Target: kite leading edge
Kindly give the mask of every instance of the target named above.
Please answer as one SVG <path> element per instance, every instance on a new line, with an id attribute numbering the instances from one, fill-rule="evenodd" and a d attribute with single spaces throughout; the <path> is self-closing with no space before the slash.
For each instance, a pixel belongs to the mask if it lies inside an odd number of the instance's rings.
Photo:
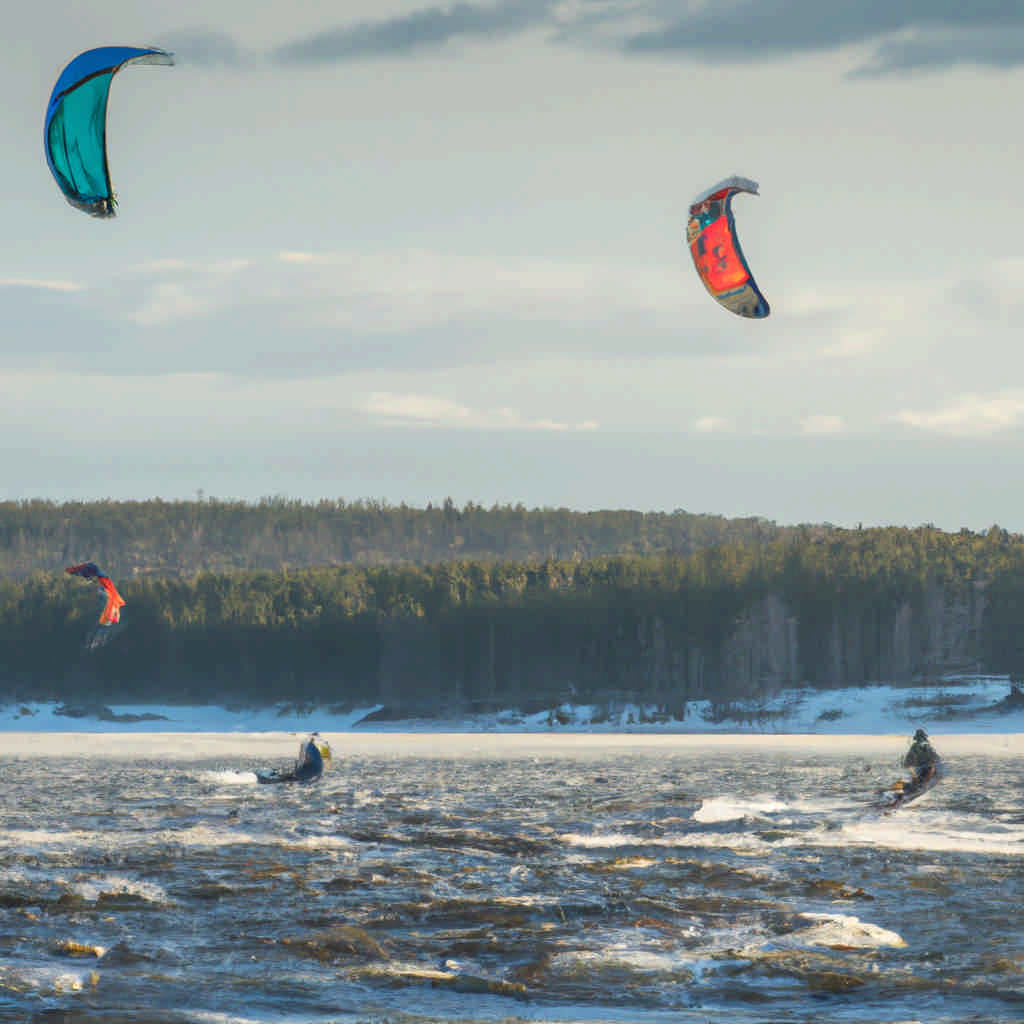
<path id="1" fill-rule="evenodd" d="M 770 314 L 769 304 L 759 290 L 743 255 L 736 231 L 731 207 L 733 196 L 740 192 L 759 195 L 757 182 L 736 175 L 721 181 L 695 198 L 690 207 L 687 228 L 687 240 L 696 269 L 708 292 L 725 308 L 738 315 L 751 318 L 764 318 Z"/>
<path id="2" fill-rule="evenodd" d="M 119 69 L 128 64 L 173 65 L 173 54 L 160 49 L 108 46 L 89 50 L 74 58 L 63 70 L 52 91 L 45 117 L 44 147 L 49 167 L 67 201 L 76 208 L 96 217 L 108 218 L 116 215 L 116 198 L 111 185 L 106 146 L 106 122 L 109 91 L 113 77 Z"/>

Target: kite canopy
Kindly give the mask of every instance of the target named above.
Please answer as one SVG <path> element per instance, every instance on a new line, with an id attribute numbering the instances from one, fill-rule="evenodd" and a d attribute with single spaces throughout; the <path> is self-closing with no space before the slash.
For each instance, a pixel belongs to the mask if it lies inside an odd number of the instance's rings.
<path id="1" fill-rule="evenodd" d="M 764 318 L 770 314 L 769 304 L 759 290 L 743 255 L 735 227 L 731 206 L 733 196 L 740 192 L 758 195 L 758 183 L 745 178 L 732 176 L 718 183 L 695 198 L 690 207 L 687 228 L 687 239 L 695 267 L 709 293 L 725 308 L 738 315 L 751 318 Z"/>
<path id="2" fill-rule="evenodd" d="M 108 95 L 114 73 L 127 64 L 173 65 L 173 54 L 160 49 L 110 46 L 83 52 L 66 66 L 54 86 L 46 113 L 44 133 L 44 146 L 49 168 L 70 205 L 93 216 L 107 218 L 115 215 L 116 199 L 110 180 L 106 142 L 106 122 Z"/>
<path id="3" fill-rule="evenodd" d="M 102 627 L 115 625 L 120 619 L 120 610 L 126 603 L 117 590 L 112 580 L 91 561 L 66 568 L 66 572 L 94 582 L 100 591 L 103 599 L 103 605 L 98 625 Z M 89 646 L 98 646 L 95 642 Z"/>

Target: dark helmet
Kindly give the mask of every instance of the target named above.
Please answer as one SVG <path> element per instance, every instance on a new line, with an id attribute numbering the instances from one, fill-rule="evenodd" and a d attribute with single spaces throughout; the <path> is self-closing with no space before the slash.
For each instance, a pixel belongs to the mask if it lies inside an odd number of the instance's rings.
<path id="1" fill-rule="evenodd" d="M 928 737 L 926 732 L 923 728 L 919 728 L 915 733 L 913 739 L 917 742 L 924 742 L 928 740 Z"/>

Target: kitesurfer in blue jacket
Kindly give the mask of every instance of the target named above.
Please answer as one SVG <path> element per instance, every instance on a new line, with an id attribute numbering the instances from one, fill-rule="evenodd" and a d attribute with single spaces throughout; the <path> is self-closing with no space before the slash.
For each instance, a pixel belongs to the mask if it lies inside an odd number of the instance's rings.
<path id="1" fill-rule="evenodd" d="M 304 781 L 311 781 L 320 777 L 323 771 L 323 758 L 317 742 L 318 733 L 314 732 L 300 745 L 299 756 L 294 775 L 297 780 Z"/>

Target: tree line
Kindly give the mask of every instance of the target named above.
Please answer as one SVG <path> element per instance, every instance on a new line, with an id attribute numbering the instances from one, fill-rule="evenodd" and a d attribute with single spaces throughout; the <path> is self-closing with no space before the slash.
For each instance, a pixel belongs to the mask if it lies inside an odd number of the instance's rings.
<path id="1" fill-rule="evenodd" d="M 82 640 L 97 618 L 90 587 L 55 570 L 0 579 L 0 691 L 6 699 L 261 703 L 281 700 L 346 705 L 371 701 L 393 708 L 426 713 L 629 697 L 678 712 L 688 700 L 755 697 L 789 685 L 833 686 L 936 676 L 959 669 L 1024 676 L 1024 539 L 999 530 L 951 533 L 923 527 L 855 530 L 797 528 L 778 538 L 710 545 L 695 551 L 536 561 L 458 560 L 445 563 L 197 573 L 191 576 L 142 574 L 118 583 L 125 598 L 124 631 L 102 650 L 83 653 Z"/>
<path id="2" fill-rule="evenodd" d="M 714 544 L 768 541 L 793 531 L 757 517 L 734 519 L 677 510 L 669 513 L 620 510 L 581 512 L 563 508 L 527 508 L 521 504 L 485 506 L 471 502 L 459 507 L 451 498 L 422 508 L 371 501 L 322 501 L 311 504 L 275 496 L 253 503 L 206 499 L 191 501 L 0 502 L 0 576 L 24 577 L 41 568 L 56 569 L 76 561 L 93 560 L 118 580 L 140 576 L 192 576 L 197 572 L 278 571 L 325 566 L 427 565 L 456 560 L 526 562 L 582 560 L 611 555 L 639 555 L 665 551 L 687 554 Z"/>

